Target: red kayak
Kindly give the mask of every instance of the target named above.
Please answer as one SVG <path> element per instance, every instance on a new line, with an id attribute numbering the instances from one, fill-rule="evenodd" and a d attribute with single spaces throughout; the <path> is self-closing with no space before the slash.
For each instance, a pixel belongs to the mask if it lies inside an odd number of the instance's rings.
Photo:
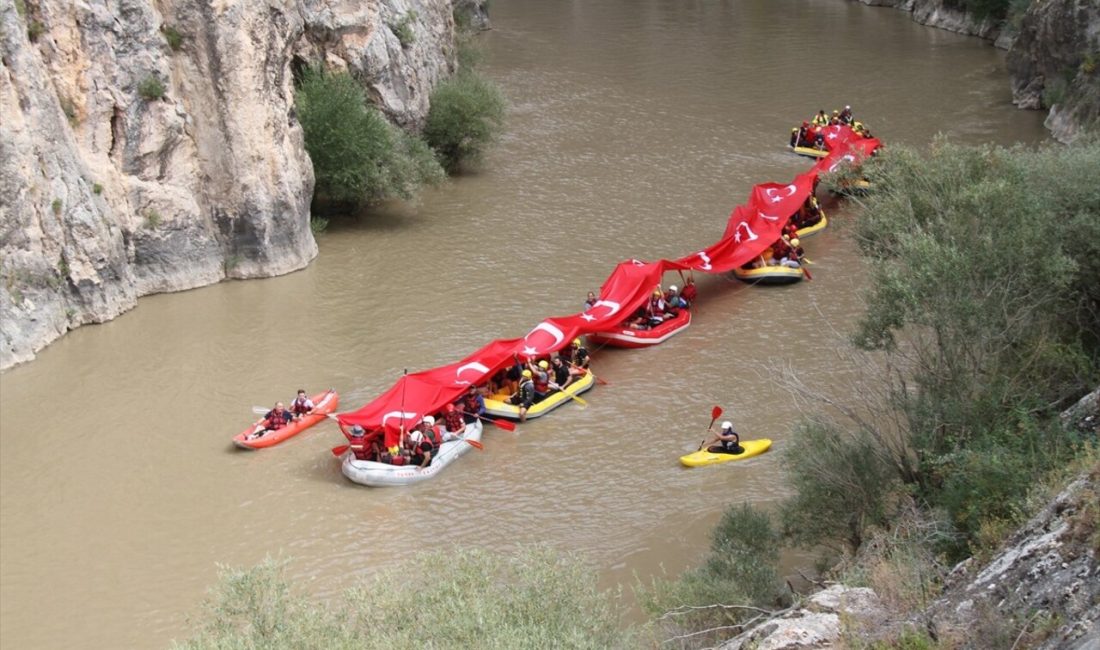
<path id="1" fill-rule="evenodd" d="M 613 347 L 628 348 L 641 348 L 659 344 L 688 327 L 691 321 L 691 315 L 690 310 L 680 310 L 677 315 L 650 329 L 634 329 L 627 327 L 604 332 L 592 333 L 588 337 L 591 342 Z"/>
<path id="2" fill-rule="evenodd" d="M 338 406 L 339 396 L 335 390 L 331 389 L 310 397 L 314 405 L 314 409 L 311 413 L 289 423 L 286 427 L 268 432 L 261 437 L 248 439 L 248 436 L 263 422 L 263 418 L 254 423 L 233 438 L 234 444 L 241 448 L 252 449 L 258 449 L 272 446 L 292 437 L 325 419 L 326 415 L 334 412 Z"/>

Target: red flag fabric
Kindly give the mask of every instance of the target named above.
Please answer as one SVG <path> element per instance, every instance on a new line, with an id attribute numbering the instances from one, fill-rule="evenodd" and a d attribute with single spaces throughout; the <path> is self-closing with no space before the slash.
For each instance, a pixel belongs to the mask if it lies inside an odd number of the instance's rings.
<path id="1" fill-rule="evenodd" d="M 882 145 L 877 138 L 864 138 L 844 124 L 823 127 L 828 155 L 790 183 L 763 183 L 753 187 L 747 202 L 732 209 L 721 239 L 710 246 L 679 259 L 649 262 L 633 259 L 619 263 L 601 286 L 598 300 L 586 311 L 576 314 L 547 318 L 537 324 L 522 338 L 494 340 L 461 360 L 448 365 L 405 375 L 386 391 L 360 409 L 337 416 L 345 432 L 350 425 L 358 424 L 370 431 L 384 431 L 387 447 L 398 443 L 401 434 L 419 423 L 424 416 L 438 413 L 445 405 L 458 399 L 470 384 L 482 384 L 499 370 L 516 362 L 549 355 L 567 346 L 577 337 L 591 333 L 616 329 L 649 299 L 654 289 L 661 288 L 663 273 L 672 270 L 694 270 L 710 273 L 724 273 L 744 265 L 760 255 L 780 237 L 784 226 L 814 192 L 820 174 L 831 172 L 847 164 L 858 164 Z"/>

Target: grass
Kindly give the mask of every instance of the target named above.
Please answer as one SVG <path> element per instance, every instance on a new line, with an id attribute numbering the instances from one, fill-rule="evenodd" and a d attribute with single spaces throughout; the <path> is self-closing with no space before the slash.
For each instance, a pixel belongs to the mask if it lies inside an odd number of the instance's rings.
<path id="1" fill-rule="evenodd" d="M 404 14 L 400 20 L 391 26 L 391 29 L 401 44 L 405 49 L 415 42 L 415 33 L 412 28 L 412 24 L 418 17 L 416 10 L 410 10 Z"/>
<path id="2" fill-rule="evenodd" d="M 147 229 L 156 229 L 162 222 L 162 218 L 159 212 L 154 209 L 149 209 L 145 216 L 145 222 L 144 224 Z"/>
<path id="3" fill-rule="evenodd" d="M 55 198 L 51 203 L 51 207 L 52 211 L 56 216 L 60 216 L 62 211 L 63 203 L 60 198 Z"/>
<path id="4" fill-rule="evenodd" d="M 100 183 L 96 182 L 97 183 L 93 183 L 92 190 L 94 194 L 99 195 L 101 194 L 104 188 Z"/>
<path id="5" fill-rule="evenodd" d="M 184 39 L 183 35 L 171 25 L 162 25 L 161 31 L 165 39 L 171 50 L 175 51 L 179 51 L 182 47 Z"/>

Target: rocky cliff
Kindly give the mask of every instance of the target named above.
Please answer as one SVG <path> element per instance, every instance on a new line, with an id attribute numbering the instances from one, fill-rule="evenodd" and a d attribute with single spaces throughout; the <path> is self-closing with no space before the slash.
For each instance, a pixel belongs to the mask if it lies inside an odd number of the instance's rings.
<path id="1" fill-rule="evenodd" d="M 1100 3 L 1095 0 L 1047 0 L 1030 2 L 1025 12 L 1007 20 L 977 19 L 959 8 L 960 3 L 942 0 L 859 0 L 867 5 L 893 7 L 910 12 L 915 21 L 931 26 L 991 40 L 996 46 L 1008 50 L 1006 64 L 1011 77 L 1014 104 L 1024 109 L 1050 109 L 1046 123 L 1054 137 L 1063 142 L 1071 142 L 1100 121 Z"/>
<path id="2" fill-rule="evenodd" d="M 224 279 L 269 276 L 303 268 L 318 252 L 308 223 L 313 176 L 293 107 L 295 67 L 318 62 L 349 70 L 363 82 L 374 102 L 397 124 L 415 128 L 424 122 L 431 88 L 454 70 L 454 24 L 450 0 L 120 0 L 103 3 L 78 0 L 0 0 L 0 343 L 0 369 L 33 358 L 36 351 L 75 326 L 108 320 L 133 307 L 139 295 L 197 287 Z"/>

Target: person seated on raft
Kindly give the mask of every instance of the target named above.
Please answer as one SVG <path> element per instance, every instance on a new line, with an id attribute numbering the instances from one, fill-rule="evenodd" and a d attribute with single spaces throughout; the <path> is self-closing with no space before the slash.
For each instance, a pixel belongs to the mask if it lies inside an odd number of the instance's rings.
<path id="1" fill-rule="evenodd" d="M 629 318 L 623 322 L 623 326 L 633 329 L 649 329 L 650 325 L 650 321 L 648 315 L 647 306 L 644 305 L 633 312 Z"/>
<path id="2" fill-rule="evenodd" d="M 801 268 L 801 254 L 800 241 L 796 238 L 788 240 L 783 236 L 772 245 L 773 253 L 772 258 L 769 264 L 793 268 Z"/>
<path id="3" fill-rule="evenodd" d="M 840 123 L 846 125 L 851 125 L 853 121 L 852 111 L 850 105 L 846 105 L 839 115 Z"/>
<path id="4" fill-rule="evenodd" d="M 257 424 L 256 429 L 245 438 L 249 440 L 261 437 L 269 432 L 281 429 L 285 427 L 294 419 L 292 413 L 286 409 L 284 403 L 278 401 L 272 410 L 268 411 L 265 415 L 263 420 Z"/>
<path id="5" fill-rule="evenodd" d="M 402 445 L 396 445 L 380 452 L 378 456 L 378 462 L 399 466 L 403 466 L 409 464 L 409 457 L 405 449 Z"/>
<path id="6" fill-rule="evenodd" d="M 532 374 L 535 394 L 534 403 L 540 402 L 550 394 L 550 375 L 549 370 L 550 366 L 549 362 L 544 359 L 540 360 L 536 363 L 534 359 L 528 360 L 528 368 Z"/>
<path id="7" fill-rule="evenodd" d="M 580 337 L 574 339 L 571 345 L 559 352 L 559 357 L 568 365 L 570 373 L 573 377 L 580 377 L 587 374 L 590 361 L 590 356 L 588 350 L 583 345 Z"/>
<path id="8" fill-rule="evenodd" d="M 853 122 L 852 128 L 855 133 L 866 139 L 873 138 L 868 128 L 860 122 Z"/>
<path id="9" fill-rule="evenodd" d="M 693 274 L 689 273 L 684 286 L 680 293 L 681 297 L 687 302 L 689 306 L 695 302 L 697 298 L 697 289 L 694 281 Z"/>
<path id="10" fill-rule="evenodd" d="M 484 399 L 477 387 L 473 384 L 470 384 L 459 405 L 465 424 L 471 424 L 477 421 L 480 416 L 484 416 L 486 409 Z M 497 391 L 493 391 L 493 395 Z"/>
<path id="11" fill-rule="evenodd" d="M 841 123 L 839 115 L 840 115 L 839 110 L 834 110 L 829 120 L 829 125 L 831 126 L 840 125 Z"/>
<path id="12" fill-rule="evenodd" d="M 458 439 L 465 432 L 466 426 L 466 422 L 463 415 L 463 411 L 456 408 L 454 404 L 449 403 L 444 407 L 443 414 L 443 429 L 440 436 L 442 442 Z"/>
<path id="13" fill-rule="evenodd" d="M 795 214 L 792 219 L 797 229 L 813 226 L 820 222 L 823 216 L 819 203 L 815 197 L 811 195 L 804 203 Z"/>
<path id="14" fill-rule="evenodd" d="M 808 147 L 812 142 L 811 132 L 812 133 L 810 123 L 804 120 L 799 127 L 793 128 L 792 127 L 790 145 L 792 148 L 797 147 Z"/>
<path id="15" fill-rule="evenodd" d="M 732 422 L 728 421 L 724 421 L 719 432 L 714 434 L 714 437 L 703 446 L 710 452 L 713 453 L 742 454 L 744 450 L 739 444 L 739 436 L 734 430 Z M 709 426 L 707 431 L 714 431 Z"/>
<path id="16" fill-rule="evenodd" d="M 593 307 L 597 301 L 596 295 L 591 291 L 587 292 L 587 297 L 584 303 L 584 311 L 587 311 Z"/>
<path id="17" fill-rule="evenodd" d="M 677 286 L 673 284 L 668 289 L 664 296 L 665 301 L 669 312 L 674 316 L 678 315 L 679 310 L 689 308 L 689 302 L 681 295 Z"/>
<path id="18" fill-rule="evenodd" d="M 437 454 L 440 446 L 443 442 L 442 435 L 434 426 L 435 418 L 429 415 L 424 417 L 419 425 L 410 432 L 409 439 L 411 445 L 409 462 L 422 468 L 429 466 L 433 455 Z"/>
<path id="19" fill-rule="evenodd" d="M 662 323 L 669 315 L 667 311 L 667 305 L 664 300 L 663 293 L 658 286 L 653 292 L 645 307 L 644 314 L 647 325 L 646 329 L 654 327 Z"/>
<path id="20" fill-rule="evenodd" d="M 520 422 L 525 422 L 527 411 L 534 403 L 535 398 L 534 383 L 532 378 L 533 374 L 529 369 L 524 369 L 521 374 L 521 380 L 517 391 L 509 397 L 508 402 L 513 405 L 518 406 Z"/>
<path id="21" fill-rule="evenodd" d="M 551 365 L 552 381 L 550 384 L 551 389 L 557 391 L 563 390 L 574 381 L 574 375 L 570 372 L 570 368 L 565 364 L 560 356 L 557 356 L 552 359 Z"/>
<path id="22" fill-rule="evenodd" d="M 828 125 L 829 120 L 824 109 L 822 109 L 812 118 L 811 122 L 814 127 L 823 127 Z"/>
<path id="23" fill-rule="evenodd" d="M 315 406 L 311 399 L 308 397 L 304 389 L 298 389 L 296 398 L 291 403 L 290 410 L 293 415 L 294 419 L 299 419 L 303 416 L 312 412 Z"/>
<path id="24" fill-rule="evenodd" d="M 365 461 L 378 459 L 381 454 L 381 449 L 378 437 L 374 437 L 374 439 L 369 441 L 364 428 L 359 425 L 353 425 L 349 431 L 349 448 L 356 459 Z"/>

